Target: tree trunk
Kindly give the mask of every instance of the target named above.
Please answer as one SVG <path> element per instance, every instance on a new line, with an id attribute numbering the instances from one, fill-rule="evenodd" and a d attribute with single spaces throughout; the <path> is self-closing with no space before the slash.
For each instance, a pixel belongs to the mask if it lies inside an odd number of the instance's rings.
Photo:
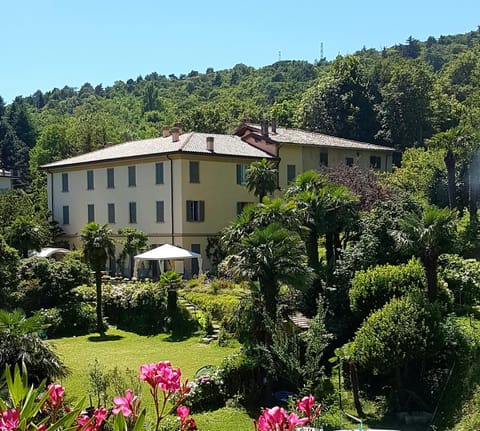
<path id="1" fill-rule="evenodd" d="M 478 223 L 477 212 L 477 204 L 479 193 L 480 185 L 480 181 L 478 169 L 480 168 L 480 163 L 479 156 L 476 152 L 472 157 L 468 172 L 469 185 L 468 189 L 469 191 L 469 203 L 470 227 L 476 227 Z"/>
<path id="2" fill-rule="evenodd" d="M 100 270 L 95 272 L 96 296 L 96 304 L 97 326 L 97 331 L 103 338 L 105 335 L 103 320 L 103 315 L 102 292 L 102 275 Z"/>
<path id="3" fill-rule="evenodd" d="M 351 382 L 355 408 L 356 408 L 356 412 L 359 417 L 364 417 L 362 406 L 360 401 L 359 390 L 359 385 L 357 368 L 354 362 L 350 360 L 349 364 L 350 378 Z"/>
<path id="4" fill-rule="evenodd" d="M 308 235 L 305 241 L 306 250 L 308 262 L 308 265 L 313 269 L 316 274 L 319 274 L 319 270 L 320 266 L 319 264 L 318 241 L 318 232 L 314 229 L 309 229 Z"/>
<path id="5" fill-rule="evenodd" d="M 327 261 L 327 273 L 326 275 L 327 285 L 331 285 L 335 263 L 334 237 L 334 234 L 328 231 L 325 236 L 326 259 Z"/>
<path id="6" fill-rule="evenodd" d="M 455 181 L 455 177 L 456 159 L 454 153 L 449 149 L 444 157 L 444 161 L 447 169 L 448 185 L 448 194 L 449 208 L 452 209 L 456 207 L 455 191 L 456 191 Z"/>

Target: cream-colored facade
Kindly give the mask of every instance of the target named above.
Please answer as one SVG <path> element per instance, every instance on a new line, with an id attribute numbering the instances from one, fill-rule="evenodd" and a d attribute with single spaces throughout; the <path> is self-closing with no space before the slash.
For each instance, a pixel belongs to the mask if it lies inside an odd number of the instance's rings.
<path id="1" fill-rule="evenodd" d="M 276 141 L 273 133 L 268 137 L 249 136 L 242 130 L 236 135 L 190 133 L 121 144 L 43 166 L 48 173 L 48 200 L 53 219 L 62 227 L 71 246 L 78 247 L 80 231 L 90 221 L 110 225 L 115 234 L 122 227 L 130 226 L 147 233 L 151 246 L 169 243 L 204 254 L 204 268 L 209 269 L 209 262 L 205 255 L 208 237 L 217 235 L 221 229 L 234 219 L 244 204 L 258 201 L 243 185 L 243 174 L 252 161 L 268 158 L 278 164 L 280 193 L 296 175 L 310 169 L 318 169 L 327 156 L 329 166 L 346 163 L 348 158 L 361 167 L 368 168 L 372 157 L 380 161 L 380 169 L 390 170 L 392 150 L 367 144 L 349 142 L 348 148 L 332 145 L 322 146 L 311 142 L 304 144 Z M 190 262 L 185 262 L 185 272 L 188 277 L 192 269 Z"/>

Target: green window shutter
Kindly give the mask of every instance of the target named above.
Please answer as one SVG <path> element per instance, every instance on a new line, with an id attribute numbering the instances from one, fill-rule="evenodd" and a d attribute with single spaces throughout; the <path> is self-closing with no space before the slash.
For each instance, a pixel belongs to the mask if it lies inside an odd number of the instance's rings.
<path id="1" fill-rule="evenodd" d="M 238 185 L 242 185 L 242 165 L 238 164 L 236 166 L 236 181 Z"/>
<path id="2" fill-rule="evenodd" d="M 156 163 L 155 167 L 156 175 L 155 173 L 156 177 L 155 183 L 158 184 L 164 184 L 164 166 L 163 162 L 158 162 L 160 163 Z"/>
<path id="3" fill-rule="evenodd" d="M 198 221 L 199 221 L 203 222 L 205 218 L 205 201 L 198 201 L 199 203 L 199 217 Z"/>

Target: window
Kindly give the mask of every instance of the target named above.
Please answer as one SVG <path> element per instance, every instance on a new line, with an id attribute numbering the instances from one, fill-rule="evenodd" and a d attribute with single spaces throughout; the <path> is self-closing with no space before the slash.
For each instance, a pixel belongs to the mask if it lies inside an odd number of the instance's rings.
<path id="1" fill-rule="evenodd" d="M 134 166 L 129 166 L 128 169 L 128 186 L 131 187 L 135 187 L 136 185 L 136 167 Z"/>
<path id="2" fill-rule="evenodd" d="M 197 161 L 191 161 L 190 160 L 189 165 L 190 183 L 199 183 L 199 162 Z"/>
<path id="3" fill-rule="evenodd" d="M 87 170 L 87 190 L 93 190 L 94 188 L 94 174 L 93 170 Z"/>
<path id="4" fill-rule="evenodd" d="M 129 205 L 129 223 L 137 223 L 137 211 L 136 202 L 130 202 Z"/>
<path id="5" fill-rule="evenodd" d="M 246 183 L 246 173 L 249 166 L 250 165 L 244 164 L 237 164 L 236 167 L 236 183 L 239 185 L 245 185 Z"/>
<path id="6" fill-rule="evenodd" d="M 381 157 L 379 156 L 370 156 L 370 167 L 374 169 L 381 169 Z"/>
<path id="7" fill-rule="evenodd" d="M 88 204 L 87 211 L 87 222 L 89 223 L 95 221 L 95 217 L 94 204 Z"/>
<path id="8" fill-rule="evenodd" d="M 328 152 L 320 152 L 320 165 L 324 166 L 328 166 Z"/>
<path id="9" fill-rule="evenodd" d="M 115 204 L 113 203 L 108 203 L 107 206 L 108 219 L 108 223 L 110 223 L 114 224 L 115 222 Z"/>
<path id="10" fill-rule="evenodd" d="M 163 223 L 164 221 L 164 201 L 156 201 L 156 222 L 159 223 Z"/>
<path id="11" fill-rule="evenodd" d="M 347 166 L 352 167 L 354 163 L 354 161 L 353 157 L 346 157 L 345 162 Z"/>
<path id="12" fill-rule="evenodd" d="M 113 188 L 115 187 L 114 182 L 114 168 L 107 168 L 107 188 Z"/>
<path id="13" fill-rule="evenodd" d="M 64 206 L 62 207 L 63 217 L 63 224 L 65 225 L 69 224 L 69 206 Z"/>
<path id="14" fill-rule="evenodd" d="M 187 200 L 186 203 L 186 217 L 187 221 L 194 222 L 203 222 L 205 217 L 204 212 L 205 214 L 205 202 L 201 201 Z"/>
<path id="15" fill-rule="evenodd" d="M 62 173 L 62 192 L 68 192 L 69 190 L 69 182 L 68 173 Z"/>
<path id="16" fill-rule="evenodd" d="M 296 166 L 294 165 L 287 165 L 287 183 L 289 183 L 293 181 L 295 179 L 296 175 Z"/>
<path id="17" fill-rule="evenodd" d="M 237 202 L 237 215 L 240 215 L 243 211 L 244 208 L 248 205 L 252 204 L 252 202 Z"/>
<path id="18" fill-rule="evenodd" d="M 164 184 L 164 166 L 163 162 L 160 162 L 155 164 L 155 184 Z"/>

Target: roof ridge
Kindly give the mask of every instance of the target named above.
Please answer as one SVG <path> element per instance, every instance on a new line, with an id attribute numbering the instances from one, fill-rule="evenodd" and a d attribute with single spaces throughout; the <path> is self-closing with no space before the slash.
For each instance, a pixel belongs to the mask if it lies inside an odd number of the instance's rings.
<path id="1" fill-rule="evenodd" d="M 183 150 L 188 143 L 191 139 L 193 135 L 196 132 L 190 132 L 189 136 L 186 138 L 184 143 L 179 147 L 179 151 L 183 151 Z"/>

